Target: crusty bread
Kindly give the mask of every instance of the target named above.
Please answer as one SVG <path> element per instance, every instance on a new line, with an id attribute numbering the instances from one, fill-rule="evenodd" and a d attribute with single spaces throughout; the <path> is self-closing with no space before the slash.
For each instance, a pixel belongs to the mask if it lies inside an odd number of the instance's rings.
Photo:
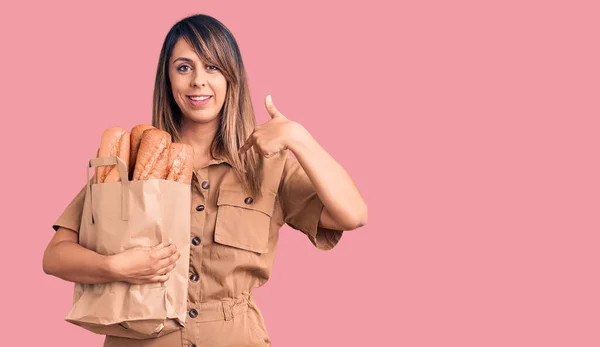
<path id="1" fill-rule="evenodd" d="M 169 133 L 153 127 L 153 129 L 148 129 L 143 132 L 136 160 L 132 180 L 166 179 L 167 174 L 167 168 L 169 152 L 169 147 L 172 141 Z"/>
<path id="2" fill-rule="evenodd" d="M 112 127 L 105 130 L 102 135 L 97 157 L 110 157 L 117 156 L 124 161 L 126 168 L 129 164 L 130 154 L 130 135 L 127 130 L 119 127 Z M 115 182 L 120 182 L 120 174 L 117 165 L 112 165 L 110 166 L 102 166 L 96 167 L 96 183 Z"/>
<path id="3" fill-rule="evenodd" d="M 191 181 L 193 173 L 193 162 L 194 160 L 193 149 L 190 145 L 182 143 L 177 143 L 173 142 L 169 147 L 169 158 L 167 168 L 167 180 L 171 180 L 182 183 L 191 184 Z"/>
<path id="4" fill-rule="evenodd" d="M 131 131 L 130 140 L 131 147 L 130 154 L 130 158 L 128 170 L 129 174 L 129 179 L 132 179 L 138 152 L 141 141 L 142 136 L 144 131 L 150 129 L 155 128 L 149 124 L 140 124 L 133 127 Z"/>

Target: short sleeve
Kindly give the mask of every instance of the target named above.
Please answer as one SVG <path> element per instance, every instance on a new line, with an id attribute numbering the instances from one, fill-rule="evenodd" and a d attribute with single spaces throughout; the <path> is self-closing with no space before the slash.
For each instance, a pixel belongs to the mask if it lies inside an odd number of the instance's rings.
<path id="1" fill-rule="evenodd" d="M 86 192 L 87 185 L 84 185 L 83 187 L 69 204 L 63 212 L 58 218 L 52 226 L 55 231 L 57 231 L 60 226 L 70 229 L 76 232 L 79 232 L 80 225 L 81 223 Z"/>
<path id="2" fill-rule="evenodd" d="M 290 152 L 285 152 L 286 157 L 279 189 L 279 197 L 283 214 L 284 221 L 292 228 L 300 231 L 306 234 L 315 247 L 324 250 L 329 250 L 336 246 L 341 238 L 343 231 L 323 228 L 318 225 L 322 211 L 324 206 L 308 176 L 296 158 L 292 156 Z"/>

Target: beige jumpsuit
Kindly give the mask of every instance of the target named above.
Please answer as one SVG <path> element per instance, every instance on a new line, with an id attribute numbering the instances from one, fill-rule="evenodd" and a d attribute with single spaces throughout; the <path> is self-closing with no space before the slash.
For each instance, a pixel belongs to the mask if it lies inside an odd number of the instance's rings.
<path id="1" fill-rule="evenodd" d="M 214 160 L 198 170 L 192 180 L 191 228 L 190 232 L 191 244 L 189 264 L 188 314 L 184 328 L 154 339 L 137 340 L 109 336 L 105 338 L 104 346 L 186 347 L 271 346 L 270 339 L 260 310 L 256 305 L 252 291 L 267 282 L 271 273 L 280 228 L 285 222 L 291 227 L 304 233 L 315 246 L 324 250 L 332 249 L 341 238 L 343 231 L 326 229 L 318 226 L 323 205 L 308 177 L 296 159 L 287 150 L 263 161 L 262 198 L 251 197 L 244 192 L 229 163 L 223 160 Z M 80 224 L 85 193 L 84 187 L 52 226 L 55 230 L 61 226 L 78 232 Z M 219 230 L 219 238 L 215 238 L 215 229 Z"/>

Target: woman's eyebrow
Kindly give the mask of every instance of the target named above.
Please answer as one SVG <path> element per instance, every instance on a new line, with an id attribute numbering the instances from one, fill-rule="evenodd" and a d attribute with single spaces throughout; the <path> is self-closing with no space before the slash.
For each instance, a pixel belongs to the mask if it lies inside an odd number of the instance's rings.
<path id="1" fill-rule="evenodd" d="M 177 58 L 172 62 L 175 63 L 179 60 L 181 60 L 189 63 L 193 63 L 193 60 L 185 57 L 181 57 Z"/>

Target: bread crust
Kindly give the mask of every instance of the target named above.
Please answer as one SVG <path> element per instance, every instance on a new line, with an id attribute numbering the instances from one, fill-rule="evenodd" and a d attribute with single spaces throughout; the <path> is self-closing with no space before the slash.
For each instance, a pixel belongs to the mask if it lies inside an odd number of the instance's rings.
<path id="1" fill-rule="evenodd" d="M 130 134 L 126 129 L 119 127 L 112 127 L 105 130 L 102 135 L 100 146 L 97 156 L 99 157 L 110 157 L 117 156 L 125 163 L 126 167 L 129 165 L 130 155 Z M 96 167 L 96 183 L 120 182 L 120 174 L 117 165 L 111 165 L 109 166 L 102 166 Z"/>
<path id="2" fill-rule="evenodd" d="M 191 184 L 191 181 L 193 173 L 193 161 L 194 157 L 193 153 L 193 149 L 190 145 L 182 143 L 177 143 L 173 142 L 169 147 L 169 159 L 167 169 L 167 180 L 171 180 L 182 183 Z"/>
<path id="3" fill-rule="evenodd" d="M 172 141 L 170 134 L 160 129 L 155 128 L 153 129 L 148 129 L 143 132 L 136 160 L 133 176 L 133 180 L 165 179 L 167 175 L 167 170 L 169 151 L 169 147 Z"/>
<path id="4" fill-rule="evenodd" d="M 140 124 L 132 127 L 130 138 L 131 138 L 130 143 L 131 150 L 130 151 L 130 159 L 128 169 L 129 177 L 130 181 L 133 177 L 133 172 L 135 167 L 136 159 L 137 161 L 137 156 L 143 133 L 146 130 L 156 128 L 149 124 Z"/>

